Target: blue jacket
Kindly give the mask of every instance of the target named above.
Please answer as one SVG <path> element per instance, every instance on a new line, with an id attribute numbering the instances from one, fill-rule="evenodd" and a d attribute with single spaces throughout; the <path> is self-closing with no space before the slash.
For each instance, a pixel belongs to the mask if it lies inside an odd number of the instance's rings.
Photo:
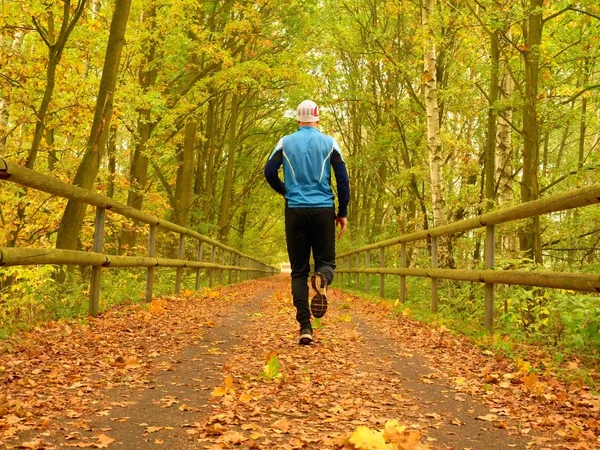
<path id="1" fill-rule="evenodd" d="M 349 182 L 346 168 L 339 145 L 332 137 L 322 133 L 317 128 L 308 126 L 299 128 L 297 132 L 280 139 L 265 166 L 265 177 L 272 188 L 286 197 L 288 208 L 321 207 L 334 207 L 334 197 L 331 187 L 331 168 L 334 169 L 338 190 L 338 217 L 346 217 L 349 198 Z M 284 169 L 284 183 L 279 179 L 278 170 L 282 164 Z"/>

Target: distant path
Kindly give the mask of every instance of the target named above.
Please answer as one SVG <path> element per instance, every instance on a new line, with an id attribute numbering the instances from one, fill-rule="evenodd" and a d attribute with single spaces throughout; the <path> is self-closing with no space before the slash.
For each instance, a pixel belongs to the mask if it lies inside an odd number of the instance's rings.
<path id="1" fill-rule="evenodd" d="M 513 372 L 507 363 L 485 355 L 463 339 L 453 337 L 448 331 L 432 330 L 406 318 L 390 318 L 387 305 L 375 305 L 334 290 L 330 309 L 316 332 L 316 343 L 310 347 L 297 346 L 297 330 L 289 292 L 289 274 L 203 292 L 202 298 L 187 297 L 154 304 L 147 310 L 135 306 L 110 312 L 89 326 L 59 325 L 31 334 L 28 341 L 21 341 L 22 351 L 0 355 L 0 366 L 6 366 L 0 392 L 0 448 L 60 448 L 64 447 L 189 449 L 196 448 L 329 449 L 342 448 L 350 433 L 362 425 L 380 431 L 390 419 L 407 426 L 399 441 L 416 440 L 424 448 L 457 449 L 526 449 L 530 441 L 534 448 L 568 445 L 561 448 L 595 448 L 594 437 L 582 428 L 577 440 L 565 441 L 560 434 L 572 428 L 561 409 L 524 394 L 522 382 L 502 375 Z M 280 372 L 261 376 L 266 360 L 276 352 Z M 8 397 L 5 415 L 1 416 L 3 394 Z M 585 406 L 593 417 L 594 404 Z M 542 428 L 537 420 L 548 420 Z"/>

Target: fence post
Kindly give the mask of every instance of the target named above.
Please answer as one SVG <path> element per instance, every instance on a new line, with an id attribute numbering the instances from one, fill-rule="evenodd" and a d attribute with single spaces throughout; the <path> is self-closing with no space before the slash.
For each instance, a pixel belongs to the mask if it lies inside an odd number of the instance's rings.
<path id="1" fill-rule="evenodd" d="M 230 251 L 229 254 L 229 266 L 232 266 L 233 264 L 234 255 L 232 251 Z M 232 269 L 230 268 L 228 272 L 228 284 L 231 285 L 232 283 Z"/>
<path id="2" fill-rule="evenodd" d="M 358 270 L 360 266 L 360 257 L 358 252 L 357 252 L 355 257 L 356 269 Z M 359 286 L 359 272 L 357 271 L 355 275 L 356 288 L 360 287 Z"/>
<path id="3" fill-rule="evenodd" d="M 214 268 L 211 268 L 209 271 L 209 287 L 213 288 L 214 276 Z M 215 264 L 216 252 L 216 247 L 214 244 L 212 247 L 211 263 Z"/>
<path id="4" fill-rule="evenodd" d="M 347 270 L 351 270 L 351 256 L 348 256 L 346 259 L 346 267 L 349 269 Z M 346 286 L 348 286 L 350 283 L 352 275 L 351 273 L 348 273 L 347 276 Z"/>
<path id="5" fill-rule="evenodd" d="M 239 283 L 241 280 L 241 271 L 239 270 L 240 268 L 240 255 L 236 253 L 235 258 L 237 270 L 236 271 L 236 283 Z"/>
<path id="6" fill-rule="evenodd" d="M 196 272 L 195 289 L 197 292 L 200 288 L 201 282 L 201 268 L 197 267 Z M 198 262 L 201 262 L 203 258 L 203 243 L 202 241 L 198 241 L 197 254 L 197 258 Z"/>
<path id="7" fill-rule="evenodd" d="M 379 291 L 379 295 L 382 299 L 383 298 L 385 297 L 384 292 L 384 288 L 385 276 L 382 272 L 382 274 L 380 274 Z M 381 268 L 385 267 L 385 247 L 380 248 L 380 268 Z"/>
<path id="8" fill-rule="evenodd" d="M 175 295 L 179 295 L 180 291 L 182 275 L 183 271 L 183 267 L 177 267 L 176 272 Z M 185 234 L 180 234 L 179 245 L 177 257 L 181 260 L 184 256 L 185 238 Z"/>
<path id="9" fill-rule="evenodd" d="M 370 290 L 370 274 L 366 272 L 365 277 L 366 275 L 365 284 L 365 291 L 368 293 Z M 369 249 L 366 253 L 365 260 L 365 267 L 367 270 L 370 266 L 370 258 L 371 252 Z"/>
<path id="10" fill-rule="evenodd" d="M 493 269 L 495 264 L 495 225 L 486 225 L 485 246 L 485 270 Z M 484 322 L 484 326 L 487 331 L 491 331 L 493 328 L 494 317 L 493 319 L 494 307 L 494 283 L 485 283 L 485 299 Z"/>
<path id="11" fill-rule="evenodd" d="M 436 235 L 431 238 L 431 266 L 434 270 L 438 268 L 438 239 Z M 433 312 L 437 312 L 438 308 L 438 301 L 439 297 L 438 290 L 438 279 L 431 277 L 432 288 L 432 292 L 431 307 Z"/>
<path id="12" fill-rule="evenodd" d="M 220 263 L 222 266 L 225 265 L 225 250 L 223 249 L 221 249 L 221 261 Z M 220 269 L 219 274 L 219 284 L 222 285 L 223 285 L 223 280 L 224 270 L 222 269 Z"/>
<path id="13" fill-rule="evenodd" d="M 92 266 L 92 270 L 90 286 L 89 312 L 90 316 L 95 317 L 98 315 L 99 308 L 100 278 L 102 266 Z M 104 229 L 106 213 L 106 209 L 103 207 L 96 207 L 95 229 L 93 247 L 93 252 L 98 253 L 102 253 L 104 240 Z"/>
<path id="14" fill-rule="evenodd" d="M 406 298 L 406 276 L 401 274 L 400 279 L 400 302 L 405 304 Z M 407 268 L 407 262 L 406 243 L 402 241 L 401 245 L 401 249 L 400 268 Z"/>
<path id="15" fill-rule="evenodd" d="M 157 229 L 159 227 L 155 224 L 151 224 L 149 233 L 148 254 L 149 257 L 155 257 L 155 249 Z M 154 267 L 148 267 L 147 270 L 146 295 L 146 303 L 152 301 L 153 291 L 153 279 Z"/>

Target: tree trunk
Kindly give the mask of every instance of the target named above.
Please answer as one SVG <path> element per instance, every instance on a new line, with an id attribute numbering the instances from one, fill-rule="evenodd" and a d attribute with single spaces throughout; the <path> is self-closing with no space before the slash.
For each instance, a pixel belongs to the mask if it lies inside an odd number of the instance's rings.
<path id="1" fill-rule="evenodd" d="M 149 163 L 147 152 L 147 144 L 151 135 L 152 126 L 151 111 L 150 107 L 142 107 L 137 110 L 138 115 L 136 139 L 133 154 L 130 161 L 129 188 L 127 200 L 127 205 L 141 211 L 147 182 Z M 154 68 L 149 68 L 154 61 L 156 50 L 156 42 L 155 38 L 149 38 L 146 43 L 146 50 L 138 74 L 138 82 L 142 92 L 147 93 L 155 84 L 158 71 Z M 119 255 L 135 246 L 136 236 L 136 230 L 129 228 L 122 228 L 119 250 Z M 141 26 L 149 22 L 149 31 L 151 35 L 155 27 L 156 7 L 152 6 L 143 13 L 141 19 Z"/>
<path id="2" fill-rule="evenodd" d="M 72 184 L 92 190 L 102 160 L 109 134 L 115 88 L 116 88 L 120 57 L 125 40 L 125 33 L 131 5 L 131 0 L 116 0 L 110 31 L 102 75 L 99 88 L 93 124 L 84 155 Z M 57 248 L 75 250 L 85 213 L 85 204 L 74 200 L 69 200 L 61 221 L 57 237 Z"/>
<path id="3" fill-rule="evenodd" d="M 183 226 L 187 226 L 192 201 L 195 145 L 195 137 L 197 124 L 195 120 L 189 119 L 185 127 L 185 131 L 184 144 L 182 149 L 178 154 L 178 166 L 174 199 L 175 203 L 172 215 L 172 221 L 177 224 Z"/>
<path id="4" fill-rule="evenodd" d="M 247 216 L 248 212 L 245 208 L 241 211 L 239 218 L 238 227 L 238 248 L 242 253 L 244 250 L 244 237 L 246 229 L 247 220 Z"/>
<path id="5" fill-rule="evenodd" d="M 445 225 L 447 221 L 442 168 L 442 147 L 440 135 L 440 119 L 438 103 L 437 82 L 437 68 L 435 39 L 429 23 L 431 14 L 434 10 L 435 0 L 423 0 L 422 9 L 422 24 L 425 31 L 426 40 L 424 44 L 425 51 L 424 58 L 424 91 L 426 114 L 427 142 L 429 153 L 433 222 L 434 227 Z M 445 236 L 440 239 L 439 245 L 440 257 L 440 267 L 452 267 L 451 243 L 449 237 Z"/>
<path id="6" fill-rule="evenodd" d="M 228 147 L 228 153 L 225 178 L 223 188 L 220 212 L 218 224 L 219 234 L 218 236 L 220 240 L 226 240 L 228 233 L 228 221 L 231 198 L 233 179 L 233 172 L 235 151 L 237 123 L 239 106 L 238 95 L 234 93 L 231 100 L 231 113 L 229 134 Z"/>
<path id="7" fill-rule="evenodd" d="M 499 79 L 498 75 L 499 67 L 499 49 L 498 30 L 492 32 L 490 39 L 490 54 L 491 60 L 490 77 L 489 100 L 487 135 L 485 155 L 485 193 L 486 203 L 485 208 L 487 212 L 494 208 L 496 194 L 495 183 L 495 161 L 497 128 L 497 104 L 499 96 Z"/>
<path id="8" fill-rule="evenodd" d="M 540 51 L 543 28 L 543 0 L 530 0 L 528 13 L 528 17 L 524 20 L 523 30 L 526 48 L 523 52 L 525 72 L 525 95 L 523 113 L 524 146 L 523 153 L 523 172 L 521 184 L 521 200 L 525 202 L 536 200 L 539 196 L 538 172 L 539 166 L 539 144 L 540 128 L 537 113 L 538 82 L 540 58 Z M 530 225 L 520 230 L 520 249 L 531 259 L 538 264 L 542 263 L 540 227 L 539 217 L 535 217 L 529 221 Z"/>
<path id="9" fill-rule="evenodd" d="M 512 130 L 510 122 L 512 122 L 513 110 L 511 106 L 505 106 L 500 110 L 498 114 L 495 161 L 495 178 L 497 189 L 496 199 L 499 207 L 511 204 L 514 199 L 513 191 L 511 183 L 513 169 L 512 164 Z M 513 81 L 505 66 L 503 72 L 502 79 L 500 83 L 500 97 L 504 102 L 511 96 L 514 88 Z M 502 248 L 513 251 L 518 250 L 518 243 L 513 235 L 503 235 L 500 239 Z"/>
<path id="10" fill-rule="evenodd" d="M 9 85 L 0 98 L 0 154 L 1 156 L 4 152 L 9 132 L 8 125 L 10 116 L 11 96 L 11 87 Z M 18 53 L 21 49 L 24 38 L 24 30 L 16 30 L 11 46 L 11 53 Z"/>
<path id="11" fill-rule="evenodd" d="M 25 164 L 27 168 L 33 169 L 44 133 L 46 115 L 48 110 L 55 86 L 56 76 L 56 70 L 62 56 L 64 48 L 73 29 L 83 12 L 87 0 L 80 0 L 74 11 L 72 19 L 71 16 L 71 2 L 68 0 L 64 2 L 63 20 L 58 36 L 54 40 L 54 16 L 52 12 L 48 12 L 48 22 L 47 31 L 44 31 L 34 19 L 34 24 L 42 37 L 48 46 L 48 66 L 46 72 L 46 84 L 44 94 L 39 108 L 36 113 L 36 125 L 33 139 Z"/>
<path id="12" fill-rule="evenodd" d="M 117 128 L 114 124 L 111 127 L 109 139 L 107 148 L 108 160 L 108 183 L 106 195 L 111 198 L 115 197 L 114 196 L 115 186 L 116 162 L 116 142 Z"/>

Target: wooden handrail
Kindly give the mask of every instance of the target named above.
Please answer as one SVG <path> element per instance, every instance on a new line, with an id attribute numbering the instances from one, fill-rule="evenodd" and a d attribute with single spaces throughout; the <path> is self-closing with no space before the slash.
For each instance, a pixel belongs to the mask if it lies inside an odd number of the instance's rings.
<path id="1" fill-rule="evenodd" d="M 44 192 L 64 198 L 77 200 L 90 205 L 103 208 L 133 220 L 150 225 L 154 224 L 163 229 L 187 236 L 222 249 L 228 252 L 232 252 L 246 258 L 255 259 L 235 249 L 187 228 L 159 218 L 126 205 L 111 198 L 77 186 L 66 183 L 47 175 L 42 174 L 7 160 L 0 157 L 0 179 L 9 181 Z"/>
<path id="2" fill-rule="evenodd" d="M 102 253 L 57 249 L 0 247 L 0 266 L 47 265 L 78 265 L 108 267 L 182 267 L 226 270 L 257 271 L 265 273 L 272 273 L 272 268 L 258 268 L 242 267 L 234 265 L 225 265 L 199 261 L 151 257 L 107 255 Z"/>
<path id="3" fill-rule="evenodd" d="M 202 235 L 193 230 L 170 222 L 138 210 L 108 197 L 61 181 L 49 176 L 34 171 L 0 157 L 0 180 L 12 182 L 57 196 L 82 202 L 96 207 L 95 235 L 92 252 L 57 249 L 15 248 L 0 247 L 0 266 L 51 264 L 62 265 L 84 265 L 92 267 L 92 273 L 90 291 L 90 315 L 94 316 L 98 314 L 100 283 L 100 272 L 103 267 L 147 267 L 146 296 L 147 301 L 152 299 L 154 267 L 177 267 L 175 293 L 179 294 L 183 268 L 192 268 L 196 270 L 196 289 L 200 288 L 200 269 L 207 269 L 209 273 L 209 286 L 213 285 L 214 271 L 219 271 L 221 281 L 223 271 L 229 270 L 229 282 L 232 282 L 232 272 L 236 272 L 236 282 L 243 272 L 252 278 L 277 273 L 277 269 L 220 242 Z M 102 253 L 104 238 L 104 226 L 107 210 L 135 221 L 150 225 L 148 252 L 148 256 L 116 256 Z M 155 257 L 155 243 L 158 227 L 179 234 L 179 246 L 177 259 Z M 196 240 L 198 260 L 192 261 L 183 259 L 186 236 Z M 212 262 L 203 262 L 203 244 L 212 245 Z M 215 263 L 215 252 L 218 247 L 221 251 L 221 264 Z M 229 264 L 225 264 L 225 253 L 229 253 Z"/>
<path id="4" fill-rule="evenodd" d="M 400 299 L 403 303 L 406 298 L 406 276 L 427 277 L 431 279 L 431 309 L 437 312 L 438 298 L 438 279 L 446 279 L 485 283 L 485 300 L 484 323 L 486 329 L 491 330 L 493 326 L 494 294 L 494 284 L 503 284 L 555 288 L 586 292 L 600 292 L 600 276 L 574 273 L 539 271 L 505 270 L 494 270 L 495 248 L 495 226 L 499 224 L 600 203 L 600 183 L 594 185 L 547 197 L 518 205 L 489 212 L 476 217 L 382 241 L 339 254 L 337 271 L 343 278 L 344 274 L 356 274 L 356 282 L 360 273 L 366 274 L 365 288 L 368 292 L 370 285 L 369 274 L 380 274 L 380 297 L 384 294 L 384 275 L 397 275 L 401 277 Z M 477 229 L 485 226 L 485 270 L 441 269 L 437 267 L 437 246 L 439 237 Z M 406 243 L 431 239 L 431 268 L 406 268 Z M 401 253 L 400 268 L 385 267 L 385 248 L 401 244 Z M 371 253 L 374 249 L 380 251 L 380 268 L 370 268 Z M 360 267 L 360 253 L 365 253 L 364 267 Z"/>
<path id="5" fill-rule="evenodd" d="M 539 215 L 581 207 L 593 204 L 600 203 L 600 183 L 591 186 L 552 196 L 489 212 L 476 217 L 455 222 L 442 226 L 416 232 L 402 236 L 385 240 L 337 255 L 340 258 L 363 252 L 382 248 L 407 242 L 411 242 L 433 237 L 454 234 L 492 225 L 528 218 Z"/>

